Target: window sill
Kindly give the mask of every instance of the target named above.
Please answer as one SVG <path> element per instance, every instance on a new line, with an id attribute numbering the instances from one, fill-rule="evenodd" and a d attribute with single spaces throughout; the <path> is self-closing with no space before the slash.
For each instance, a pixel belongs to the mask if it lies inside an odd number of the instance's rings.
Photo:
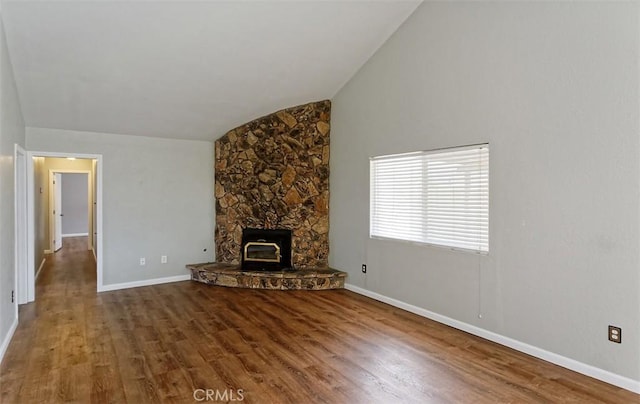
<path id="1" fill-rule="evenodd" d="M 431 247 L 451 251 L 477 255 L 484 256 L 488 256 L 490 252 L 486 251 L 481 251 L 477 250 L 458 247 L 455 247 L 437 244 L 420 242 L 401 239 L 390 238 L 378 236 L 371 236 L 370 234 L 369 239 L 374 240 L 395 242 L 399 243 L 412 245 L 420 247 Z"/>

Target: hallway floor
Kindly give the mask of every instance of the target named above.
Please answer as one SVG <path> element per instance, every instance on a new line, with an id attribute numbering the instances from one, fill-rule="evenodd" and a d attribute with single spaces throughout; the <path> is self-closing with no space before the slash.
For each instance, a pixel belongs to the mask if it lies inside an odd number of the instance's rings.
<path id="1" fill-rule="evenodd" d="M 86 344 L 87 330 L 84 326 L 86 321 L 90 321 L 100 301 L 96 293 L 96 268 L 93 252 L 87 249 L 87 237 L 64 237 L 62 249 L 55 253 L 46 255 L 46 260 L 36 281 L 36 302 L 21 306 L 19 314 L 20 324 L 13 338 L 3 363 L 0 381 L 0 402 L 5 403 L 49 402 L 64 401 L 55 399 L 57 392 L 53 390 L 55 380 L 66 380 L 66 388 L 73 389 L 78 385 L 74 379 L 84 377 L 92 370 L 82 349 Z"/>

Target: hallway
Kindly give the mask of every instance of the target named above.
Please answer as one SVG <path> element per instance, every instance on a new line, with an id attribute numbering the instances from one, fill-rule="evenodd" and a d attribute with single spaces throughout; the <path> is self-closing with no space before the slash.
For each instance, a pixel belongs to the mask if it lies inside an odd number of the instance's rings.
<path id="1" fill-rule="evenodd" d="M 55 253 L 46 255 L 46 261 L 36 282 L 36 301 L 43 303 L 48 300 L 61 298 L 69 295 L 88 294 L 96 294 L 96 266 L 93 252 L 87 249 L 87 237 L 69 237 L 63 238 L 63 248 Z"/>
<path id="2" fill-rule="evenodd" d="M 55 396 L 64 402 L 64 396 L 78 387 L 77 379 L 84 377 L 91 372 L 87 352 L 94 334 L 86 326 L 89 321 L 95 321 L 99 305 L 99 299 L 96 292 L 96 266 L 92 250 L 87 250 L 87 237 L 64 237 L 62 249 L 55 253 L 46 255 L 46 261 L 36 282 L 36 302 L 19 307 L 20 323 L 3 363 L 0 381 L 1 389 L 0 402 L 47 402 L 56 401 Z M 54 386 L 62 381 L 66 391 L 53 391 Z"/>

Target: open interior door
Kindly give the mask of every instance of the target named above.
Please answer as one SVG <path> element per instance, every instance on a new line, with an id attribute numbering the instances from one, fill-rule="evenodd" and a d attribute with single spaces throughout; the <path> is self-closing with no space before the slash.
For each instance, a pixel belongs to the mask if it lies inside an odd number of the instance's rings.
<path id="1" fill-rule="evenodd" d="M 61 204 L 62 177 L 61 173 L 54 173 L 52 187 L 54 195 L 54 204 L 53 209 L 54 221 L 54 238 L 53 242 L 54 246 L 54 251 L 59 251 L 62 247 L 62 214 L 61 210 L 62 202 Z"/>
<path id="2" fill-rule="evenodd" d="M 91 236 L 94 255 L 97 255 L 98 248 L 97 245 L 97 216 L 98 218 L 97 209 L 97 172 L 98 168 L 97 164 L 97 160 L 93 159 L 93 172 L 92 185 L 93 183 L 92 192 L 92 199 L 91 197 L 93 211 L 92 218 L 93 222 L 92 229 L 93 232 Z"/>

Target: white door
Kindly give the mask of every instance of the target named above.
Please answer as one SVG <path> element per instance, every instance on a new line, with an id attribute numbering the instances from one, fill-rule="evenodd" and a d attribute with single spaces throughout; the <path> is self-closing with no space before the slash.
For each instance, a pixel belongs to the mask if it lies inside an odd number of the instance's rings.
<path id="1" fill-rule="evenodd" d="M 54 173 L 53 186 L 52 186 L 54 197 L 54 205 L 53 209 L 54 221 L 54 238 L 53 242 L 54 246 L 54 251 L 59 251 L 62 247 L 62 220 L 61 203 L 62 177 L 61 173 Z"/>

